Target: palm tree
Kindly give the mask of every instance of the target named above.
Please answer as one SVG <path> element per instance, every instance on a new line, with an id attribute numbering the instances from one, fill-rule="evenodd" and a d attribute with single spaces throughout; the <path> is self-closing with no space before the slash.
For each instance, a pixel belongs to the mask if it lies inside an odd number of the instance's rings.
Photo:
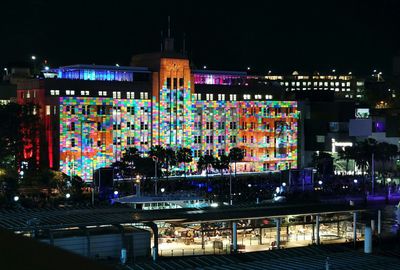
<path id="1" fill-rule="evenodd" d="M 208 176 L 210 167 L 214 164 L 214 157 L 210 155 L 203 155 L 205 156 L 200 156 L 197 163 L 198 171 L 200 171 L 200 172 L 204 170 L 206 171 L 206 176 L 208 181 Z"/>
<path id="2" fill-rule="evenodd" d="M 223 170 L 228 169 L 229 167 L 229 157 L 226 155 L 222 155 L 218 158 L 215 158 L 213 166 L 216 169 L 220 171 L 221 175 L 222 177 L 223 175 Z"/>
<path id="3" fill-rule="evenodd" d="M 163 147 L 159 145 L 156 145 L 151 147 L 148 153 L 149 157 L 154 158 L 156 159 L 157 167 L 157 168 L 161 168 L 161 166 L 165 163 L 166 157 L 166 149 Z"/>
<path id="4" fill-rule="evenodd" d="M 333 158 L 331 154 L 330 153 L 322 152 L 317 153 L 319 154 L 314 154 L 313 157 L 313 161 L 314 165 L 317 169 L 319 174 L 323 176 L 321 177 L 325 180 L 327 176 L 333 174 Z"/>
<path id="5" fill-rule="evenodd" d="M 384 186 L 385 185 L 386 177 L 386 163 L 388 162 L 392 162 L 393 158 L 397 157 L 398 150 L 397 146 L 386 142 L 382 142 L 377 144 L 376 149 L 376 159 L 380 161 L 382 164 L 382 170 L 381 174 L 383 179 Z"/>
<path id="6" fill-rule="evenodd" d="M 355 155 L 354 151 L 354 147 L 352 146 L 348 146 L 343 149 L 345 150 L 339 149 L 338 153 L 339 157 L 339 159 L 345 160 L 346 162 L 346 173 L 348 172 L 349 168 L 349 162 L 350 160 L 354 160 L 354 155 Z"/>
<path id="7" fill-rule="evenodd" d="M 231 163 L 233 161 L 235 164 L 235 178 L 236 176 L 236 163 L 242 161 L 244 158 L 244 151 L 241 149 L 237 147 L 233 147 L 235 148 L 231 148 L 228 156 Z"/>
<path id="8" fill-rule="evenodd" d="M 178 148 L 176 155 L 178 164 L 179 163 L 183 163 L 184 165 L 184 174 L 186 178 L 186 163 L 188 163 L 192 162 L 193 158 L 192 157 L 192 153 L 191 149 L 187 148 Z"/>
<path id="9" fill-rule="evenodd" d="M 166 167 L 167 179 L 169 175 L 169 167 L 171 166 L 175 166 L 177 162 L 177 156 L 175 151 L 171 148 L 167 148 L 165 151 L 165 159 Z"/>

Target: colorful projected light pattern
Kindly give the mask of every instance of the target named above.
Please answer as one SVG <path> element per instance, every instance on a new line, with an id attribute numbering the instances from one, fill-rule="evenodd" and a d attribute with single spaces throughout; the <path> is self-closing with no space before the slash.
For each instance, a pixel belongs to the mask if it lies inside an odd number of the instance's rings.
<path id="1" fill-rule="evenodd" d="M 76 98 L 68 97 L 60 97 L 60 170 L 69 175 L 71 174 L 81 176 L 85 181 L 92 180 L 93 171 L 99 168 L 108 166 L 113 162 L 119 160 L 122 155 L 123 150 L 128 147 L 136 147 L 141 151 L 146 152 L 150 145 L 151 136 L 150 132 L 151 114 L 151 104 L 150 100 L 139 100 L 83 97 Z"/>
<path id="2" fill-rule="evenodd" d="M 190 148 L 203 154 L 205 153 L 214 155 L 226 153 L 227 155 L 232 147 L 239 147 L 245 150 L 245 160 L 237 166 L 240 171 L 252 171 L 257 172 L 271 170 L 281 170 L 297 167 L 297 123 L 298 115 L 296 102 L 274 101 L 193 101 L 194 128 L 192 134 L 193 138 L 197 136 L 197 141 Z"/>
<path id="3" fill-rule="evenodd" d="M 136 147 L 142 152 L 147 152 L 152 142 L 158 142 L 164 146 L 170 146 L 174 148 L 182 146 L 192 149 L 195 158 L 190 167 L 192 171 L 196 171 L 196 163 L 198 155 L 210 154 L 217 156 L 223 153 L 227 154 L 232 147 L 239 147 L 245 150 L 245 157 L 244 162 L 238 163 L 237 171 L 252 171 L 256 172 L 297 168 L 297 126 L 298 114 L 296 102 L 276 101 L 197 101 L 190 97 L 190 90 L 169 90 L 164 87 L 160 91 L 160 103 L 153 107 L 151 100 L 101 98 L 87 97 L 60 97 L 60 169 L 67 174 L 78 175 L 86 181 L 92 180 L 93 171 L 101 167 L 109 166 L 113 162 L 120 159 L 124 150 L 129 147 Z M 158 115 L 160 120 L 154 123 Z"/>

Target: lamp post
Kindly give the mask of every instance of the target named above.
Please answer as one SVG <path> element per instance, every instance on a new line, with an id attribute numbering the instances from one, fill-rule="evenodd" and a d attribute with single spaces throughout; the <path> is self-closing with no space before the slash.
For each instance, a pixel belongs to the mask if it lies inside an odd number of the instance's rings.
<path id="1" fill-rule="evenodd" d="M 155 185 L 154 189 L 155 187 L 154 193 L 155 191 L 155 196 L 159 195 L 158 194 L 157 181 L 158 180 L 157 177 L 157 164 L 159 160 L 156 156 L 152 156 L 153 161 L 154 159 L 155 167 Z"/>
<path id="2" fill-rule="evenodd" d="M 233 205 L 232 194 L 232 177 L 231 162 L 231 157 L 229 157 L 229 175 L 230 173 L 229 180 L 229 189 L 230 201 L 230 205 Z"/>

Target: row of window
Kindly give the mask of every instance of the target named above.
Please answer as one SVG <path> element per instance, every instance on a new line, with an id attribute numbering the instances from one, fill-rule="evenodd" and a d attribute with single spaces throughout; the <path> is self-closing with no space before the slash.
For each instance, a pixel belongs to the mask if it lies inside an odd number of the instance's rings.
<path id="1" fill-rule="evenodd" d="M 74 96 L 79 93 L 80 93 L 80 96 L 89 96 L 91 91 L 87 90 L 82 90 L 79 92 L 74 90 L 65 90 L 65 95 L 70 96 Z M 135 92 L 125 92 L 127 100 L 128 99 L 135 99 Z M 147 92 L 140 92 L 139 95 L 140 99 L 148 99 L 149 97 L 149 93 Z M 121 97 L 121 92 L 119 91 L 113 91 L 112 93 L 112 97 L 120 99 Z M 61 92 L 59 91 L 61 90 L 56 90 L 52 89 L 51 91 L 50 89 L 50 95 L 55 96 L 59 96 Z M 108 91 L 97 91 L 98 95 L 99 96 L 103 97 L 107 97 L 108 95 Z M 26 92 L 25 98 L 30 98 L 30 92 L 26 90 L 25 94 Z"/>
<path id="2" fill-rule="evenodd" d="M 322 87 L 318 88 L 307 88 L 303 87 L 305 88 L 286 88 L 287 91 L 293 91 L 298 90 L 296 91 L 303 90 L 323 90 L 327 91 L 328 90 L 338 92 L 340 92 L 340 88 L 320 88 Z M 349 92 L 350 90 L 350 88 L 341 88 L 342 93 L 343 92 L 345 91 Z"/>
<path id="3" fill-rule="evenodd" d="M 92 111 L 93 106 L 94 107 L 98 115 L 106 115 L 110 114 L 111 110 L 111 106 L 101 105 L 82 105 L 81 108 L 81 113 L 84 115 L 90 115 Z M 67 105 L 66 107 L 65 105 L 65 110 L 67 113 L 74 114 L 76 113 L 77 105 Z M 121 112 L 121 107 L 119 106 L 114 106 L 116 107 L 112 107 L 112 110 L 113 114 L 120 114 Z M 135 107 L 128 106 L 126 110 L 128 114 L 135 115 Z M 146 107 L 140 107 L 140 110 L 141 114 L 150 112 L 150 108 Z M 46 110 L 47 112 L 47 107 Z"/>
<path id="4" fill-rule="evenodd" d="M 255 98 L 253 99 L 259 100 L 263 99 L 264 96 L 266 100 L 272 100 L 274 96 L 270 95 L 265 95 L 257 94 L 253 96 Z M 194 93 L 193 96 L 194 100 L 202 100 L 202 94 L 200 93 Z M 218 101 L 225 101 L 226 99 L 225 94 L 220 94 L 216 95 Z M 214 98 L 214 94 L 206 94 L 206 99 L 204 100 L 210 101 L 215 100 Z M 229 94 L 229 100 L 232 101 L 237 101 L 237 94 Z M 252 99 L 252 95 L 248 94 L 243 94 L 243 100 L 250 100 Z"/>
<path id="5" fill-rule="evenodd" d="M 321 86 L 325 86 L 325 87 L 329 86 L 333 86 L 340 87 L 338 86 L 345 87 L 350 87 L 350 82 L 330 82 L 324 81 L 326 82 L 318 81 L 319 82 L 315 81 L 311 82 L 312 81 L 305 81 L 301 82 L 297 81 L 297 82 L 292 81 L 291 83 L 287 82 L 281 82 L 280 84 L 285 86 L 289 86 L 289 85 L 298 87 L 302 85 L 303 86 L 315 86 L 313 87 Z"/>

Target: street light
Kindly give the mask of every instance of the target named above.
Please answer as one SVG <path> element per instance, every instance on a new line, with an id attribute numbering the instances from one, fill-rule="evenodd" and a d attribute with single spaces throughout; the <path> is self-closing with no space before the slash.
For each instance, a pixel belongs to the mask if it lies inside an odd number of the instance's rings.
<path id="1" fill-rule="evenodd" d="M 69 199 L 71 195 L 69 194 L 71 193 L 68 193 L 65 195 L 66 199 Z"/>
<path id="2" fill-rule="evenodd" d="M 31 58 L 32 60 L 36 60 L 36 56 L 34 55 L 32 55 Z"/>
<path id="3" fill-rule="evenodd" d="M 165 188 L 161 188 L 162 189 L 160 190 L 163 194 L 165 192 Z"/>
<path id="4" fill-rule="evenodd" d="M 19 199 L 19 195 L 18 197 L 17 195 L 13 197 L 14 202 L 17 202 Z"/>

